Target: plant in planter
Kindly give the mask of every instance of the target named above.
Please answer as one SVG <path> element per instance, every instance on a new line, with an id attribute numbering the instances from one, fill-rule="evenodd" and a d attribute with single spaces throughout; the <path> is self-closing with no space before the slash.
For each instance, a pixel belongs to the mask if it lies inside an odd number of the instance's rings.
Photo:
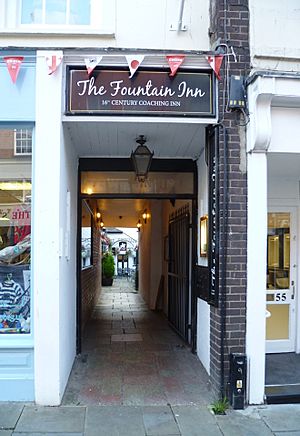
<path id="1" fill-rule="evenodd" d="M 115 270 L 115 266 L 114 257 L 111 252 L 107 252 L 103 255 L 102 260 L 102 286 L 112 286 L 113 282 L 113 278 Z"/>

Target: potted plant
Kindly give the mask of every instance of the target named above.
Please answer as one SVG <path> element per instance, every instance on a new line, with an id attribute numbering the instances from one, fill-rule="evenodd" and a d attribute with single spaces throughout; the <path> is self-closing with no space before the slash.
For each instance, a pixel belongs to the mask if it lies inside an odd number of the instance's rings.
<path id="1" fill-rule="evenodd" d="M 112 253 L 111 252 L 107 252 L 103 255 L 102 260 L 102 286 L 112 286 L 113 282 L 113 278 L 115 270 L 115 266 L 114 257 Z"/>

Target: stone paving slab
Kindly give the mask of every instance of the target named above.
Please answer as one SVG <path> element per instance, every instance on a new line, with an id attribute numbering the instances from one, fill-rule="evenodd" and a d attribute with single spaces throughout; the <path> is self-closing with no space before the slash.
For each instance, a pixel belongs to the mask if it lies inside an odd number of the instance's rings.
<path id="1" fill-rule="evenodd" d="M 273 434 L 276 436 L 300 436 L 300 431 L 295 431 L 290 432 L 277 432 Z"/>
<path id="2" fill-rule="evenodd" d="M 171 408 L 167 406 L 151 406 L 147 407 L 143 407 L 143 420 L 147 436 L 152 436 L 175 435 L 180 435 L 180 431 L 178 426 L 174 418 Z"/>
<path id="3" fill-rule="evenodd" d="M 116 406 L 112 407 L 108 406 L 90 406 L 87 410 L 85 429 L 85 436 L 118 436 L 122 435 L 135 436 L 145 436 L 145 431 L 143 423 L 142 412 L 141 408 L 137 407 Z"/>
<path id="4" fill-rule="evenodd" d="M 214 416 L 206 407 L 190 406 L 172 406 L 172 408 L 182 436 L 214 436 L 223 435 L 217 425 L 216 420 Z"/>
<path id="5" fill-rule="evenodd" d="M 142 341 L 143 339 L 141 334 L 123 334 L 121 335 L 112 335 L 111 337 L 111 341 L 114 342 L 131 342 Z"/>
<path id="6" fill-rule="evenodd" d="M 271 436 L 274 434 L 262 420 L 248 417 L 240 414 L 233 411 L 229 411 L 225 416 L 216 416 L 216 420 L 222 432 L 225 436 Z"/>
<path id="7" fill-rule="evenodd" d="M 82 433 L 84 428 L 85 412 L 85 408 L 77 406 L 73 407 L 72 406 L 48 407 L 41 407 L 25 406 L 22 414 L 16 426 L 15 432 L 31 434 L 30 436 L 35 433 L 45 433 L 50 432 L 55 433 L 59 432 L 66 433 Z"/>
<path id="8" fill-rule="evenodd" d="M 0 430 L 0 436 L 10 436 L 12 435 L 12 431 L 10 430 Z"/>
<path id="9" fill-rule="evenodd" d="M 15 403 L 14 402 L 10 403 L 0 403 L 0 430 L 5 429 L 5 430 L 10 429 L 14 429 L 15 426 L 22 412 L 24 405 L 19 403 Z"/>
<path id="10" fill-rule="evenodd" d="M 291 404 L 289 405 L 273 405 L 271 406 L 258 408 L 258 412 L 260 416 L 270 429 L 274 432 L 285 432 L 300 431 L 300 404 Z"/>
<path id="11" fill-rule="evenodd" d="M 78 433 L 60 432 L 54 432 L 56 433 L 50 432 L 52 433 L 46 432 L 37 432 L 39 433 L 33 432 L 35 433 L 29 432 L 31 433 L 25 432 L 14 432 L 13 431 L 12 436 L 52 436 L 82 436 L 85 434 L 83 433 Z M 1 433 L 0 435 L 1 436 Z"/>

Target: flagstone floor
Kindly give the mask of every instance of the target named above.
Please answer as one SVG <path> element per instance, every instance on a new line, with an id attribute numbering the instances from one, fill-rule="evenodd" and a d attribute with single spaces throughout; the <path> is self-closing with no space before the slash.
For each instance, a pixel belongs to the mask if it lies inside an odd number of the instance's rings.
<path id="1" fill-rule="evenodd" d="M 193 404 L 200 405 L 209 404 L 212 400 L 207 375 L 196 355 L 192 354 L 189 348 L 169 326 L 165 317 L 159 312 L 150 311 L 139 294 L 134 291 L 133 283 L 126 278 L 115 279 L 112 287 L 103 288 L 99 301 L 95 308 L 93 315 L 84 332 L 82 354 L 75 359 L 74 365 L 64 397 L 63 404 L 68 405 L 134 405 L 138 406 L 155 405 L 189 405 Z"/>

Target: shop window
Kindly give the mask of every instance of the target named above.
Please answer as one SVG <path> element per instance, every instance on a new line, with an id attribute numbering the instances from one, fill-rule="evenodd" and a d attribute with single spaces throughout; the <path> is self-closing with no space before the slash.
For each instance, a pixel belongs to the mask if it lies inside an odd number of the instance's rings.
<path id="1" fill-rule="evenodd" d="M 31 157 L 28 152 L 25 158 L 21 160 L 14 156 L 14 145 L 17 131 L 23 130 L 18 128 L 6 129 L 0 127 L 0 334 L 30 333 L 31 327 L 31 308 L 30 263 L 31 241 Z"/>
<path id="2" fill-rule="evenodd" d="M 91 266 L 93 262 L 92 259 L 92 227 L 93 219 L 92 212 L 87 202 L 84 200 L 82 203 L 82 214 L 81 237 L 81 265 L 82 269 Z"/>
<path id="3" fill-rule="evenodd" d="M 91 6 L 89 0 L 22 0 L 21 11 L 21 24 L 31 24 L 54 25 L 90 25 L 91 17 Z"/>
<path id="4" fill-rule="evenodd" d="M 23 129 L 15 129 L 14 134 L 14 151 L 15 155 L 31 155 L 32 151 L 32 129 L 27 129 L 21 128 Z"/>

